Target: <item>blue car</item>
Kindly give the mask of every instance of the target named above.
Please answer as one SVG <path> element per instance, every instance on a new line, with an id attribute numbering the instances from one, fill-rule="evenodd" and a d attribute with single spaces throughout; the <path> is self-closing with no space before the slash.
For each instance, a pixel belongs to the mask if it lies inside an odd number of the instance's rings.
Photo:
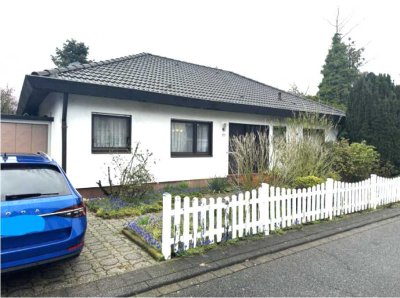
<path id="1" fill-rule="evenodd" d="M 59 260 L 79 255 L 84 245 L 84 237 L 87 225 L 86 210 L 81 197 L 68 180 L 64 172 L 56 162 L 43 153 L 36 154 L 2 154 L 0 158 L 1 170 L 1 272 L 4 273 Z"/>

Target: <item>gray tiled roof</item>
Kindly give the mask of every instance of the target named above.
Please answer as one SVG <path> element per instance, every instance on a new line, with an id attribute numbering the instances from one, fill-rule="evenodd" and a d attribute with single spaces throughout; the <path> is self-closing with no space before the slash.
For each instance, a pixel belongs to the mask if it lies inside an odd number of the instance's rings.
<path id="1" fill-rule="evenodd" d="M 327 105 L 306 99 L 253 80 L 229 71 L 189 63 L 145 53 L 115 59 L 87 64 L 77 64 L 62 68 L 31 73 L 33 75 L 46 76 L 65 80 L 125 88 L 179 96 L 210 101 L 265 107 L 285 110 L 315 112 L 326 114 L 344 116 L 344 112 Z"/>

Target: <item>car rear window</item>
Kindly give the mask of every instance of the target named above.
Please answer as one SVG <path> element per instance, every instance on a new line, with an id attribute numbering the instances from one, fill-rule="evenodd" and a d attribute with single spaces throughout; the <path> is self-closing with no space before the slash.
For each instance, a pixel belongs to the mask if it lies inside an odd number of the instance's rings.
<path id="1" fill-rule="evenodd" d="M 36 197 L 41 197 L 61 195 L 69 195 L 71 192 L 64 177 L 57 167 L 52 165 L 14 164 L 1 164 L 1 201 L 8 200 L 26 199 Z"/>

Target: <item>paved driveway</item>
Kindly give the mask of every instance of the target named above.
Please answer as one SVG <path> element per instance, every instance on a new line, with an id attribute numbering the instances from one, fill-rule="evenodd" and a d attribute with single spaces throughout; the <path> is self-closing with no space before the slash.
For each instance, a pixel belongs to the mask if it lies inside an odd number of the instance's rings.
<path id="1" fill-rule="evenodd" d="M 130 219 L 118 219 L 106 220 L 98 218 L 89 212 L 88 217 L 88 228 L 85 240 L 85 246 L 79 258 L 53 264 L 49 264 L 39 268 L 2 277 L 1 296 L 32 296 L 39 295 L 44 292 L 68 286 L 73 286 L 99 279 L 108 276 L 115 275 L 145 267 L 155 263 L 153 259 L 139 247 L 124 236 L 120 232 Z"/>

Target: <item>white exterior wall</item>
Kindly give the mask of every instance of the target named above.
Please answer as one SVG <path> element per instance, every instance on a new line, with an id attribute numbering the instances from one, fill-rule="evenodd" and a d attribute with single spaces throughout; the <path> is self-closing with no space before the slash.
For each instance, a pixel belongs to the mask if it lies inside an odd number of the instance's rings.
<path id="1" fill-rule="evenodd" d="M 67 117 L 67 175 L 76 188 L 97 187 L 96 182 L 102 179 L 103 185 L 108 185 L 106 173 L 108 164 L 110 166 L 113 154 L 91 153 L 92 127 L 92 113 L 99 113 L 119 115 L 130 115 L 132 119 L 131 142 L 133 148 L 138 141 L 142 150 L 147 149 L 152 152 L 155 163 L 151 169 L 156 181 L 162 182 L 201 179 L 228 176 L 229 123 L 239 123 L 270 126 L 270 137 L 272 133 L 272 126 L 285 126 L 284 119 L 268 116 L 197 109 L 146 103 L 134 101 L 76 95 L 70 93 L 68 102 Z M 170 147 L 171 127 L 171 119 L 210 121 L 213 125 L 212 157 L 171 157 Z M 47 115 L 55 118 L 51 126 L 51 139 L 50 154 L 61 166 L 61 124 L 63 95 L 54 93 L 48 96 L 40 107 L 40 115 Z M 302 128 L 298 127 L 295 132 L 288 127 L 286 132 L 290 135 L 302 133 Z M 335 138 L 335 131 L 326 133 L 326 139 Z M 226 131 L 221 129 L 226 123 Z"/>
<path id="2" fill-rule="evenodd" d="M 67 142 L 67 173 L 75 187 L 80 188 L 96 186 L 95 182 L 101 179 L 107 186 L 106 178 L 107 164 L 111 163 L 112 154 L 91 154 L 91 129 L 92 113 L 102 113 L 126 115 L 132 115 L 132 145 L 140 142 L 140 147 L 152 151 L 156 164 L 151 168 L 157 182 L 162 182 L 199 179 L 228 176 L 229 123 L 242 123 L 260 125 L 269 125 L 277 122 L 270 117 L 260 115 L 224 112 L 145 103 L 133 101 L 75 95 L 70 95 L 69 100 L 67 118 L 68 129 Z M 170 147 L 171 129 L 171 119 L 211 121 L 213 125 L 212 157 L 171 157 Z M 226 122 L 226 129 L 223 133 L 222 128 Z"/>
<path id="3" fill-rule="evenodd" d="M 49 154 L 60 166 L 62 161 L 62 144 L 61 140 L 62 130 L 62 114 L 63 98 L 63 94 L 59 93 L 50 93 L 44 100 L 39 107 L 39 116 L 44 116 L 46 115 L 54 118 L 54 122 L 50 122 L 49 129 Z"/>

